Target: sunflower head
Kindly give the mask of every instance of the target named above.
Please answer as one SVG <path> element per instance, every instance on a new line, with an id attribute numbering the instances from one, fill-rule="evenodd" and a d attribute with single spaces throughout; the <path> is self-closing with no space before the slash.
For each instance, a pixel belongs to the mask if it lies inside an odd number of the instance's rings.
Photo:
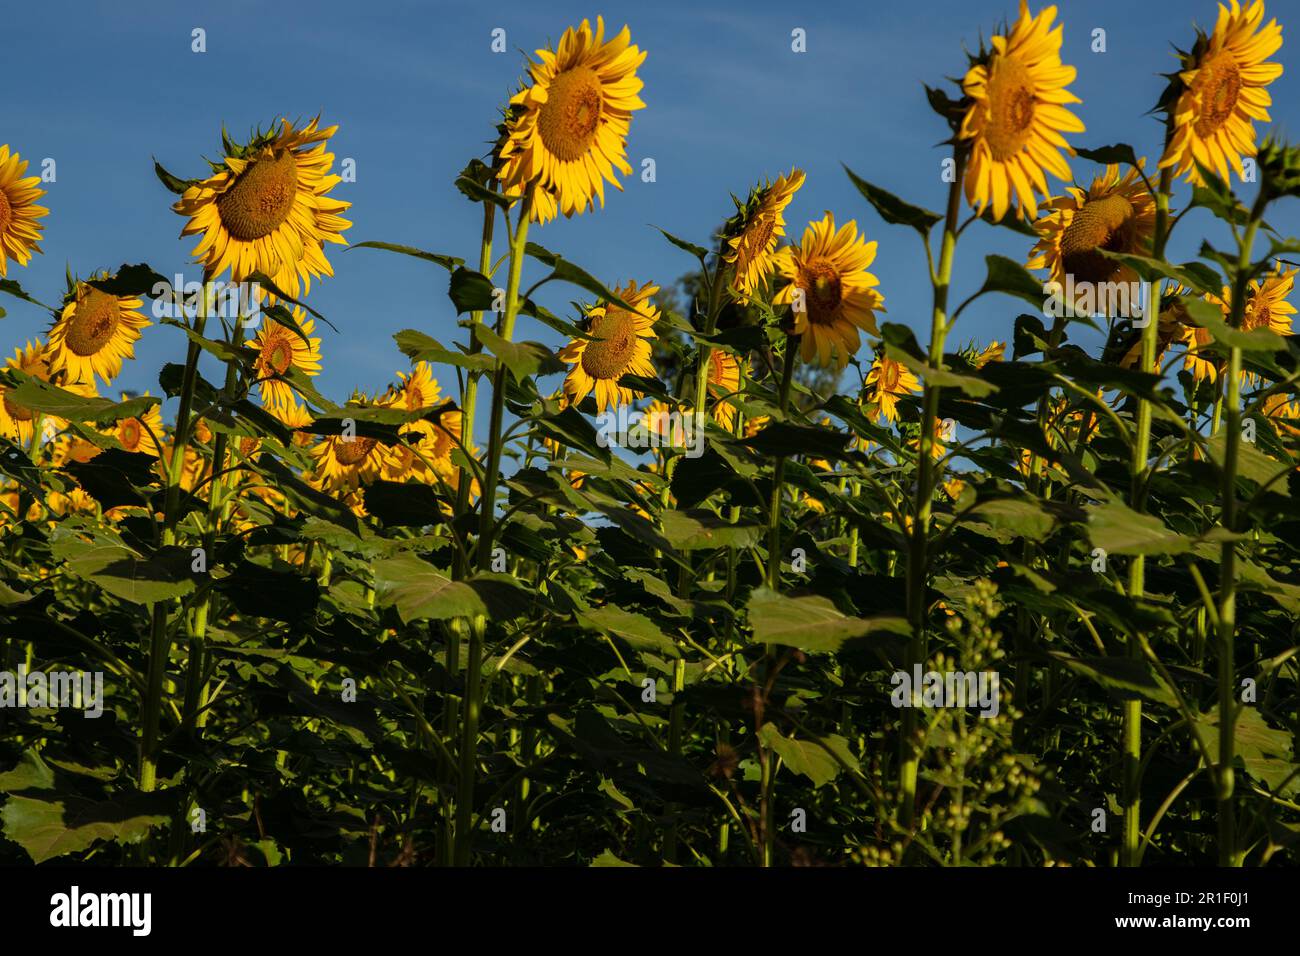
<path id="1" fill-rule="evenodd" d="M 728 352 L 716 348 L 710 351 L 708 389 L 716 400 L 712 412 L 713 416 L 728 432 L 733 429 L 737 411 L 734 396 L 740 391 L 741 375 L 741 365 L 736 356 Z"/>
<path id="2" fill-rule="evenodd" d="M 320 338 L 313 336 L 314 322 L 301 310 L 295 308 L 295 319 L 302 334 L 278 322 L 268 319 L 264 320 L 253 337 L 245 343 L 257 352 L 254 366 L 263 405 L 272 413 L 283 420 L 289 409 L 297 405 L 294 389 L 284 378 L 293 368 L 308 376 L 319 375 L 321 368 Z"/>
<path id="3" fill-rule="evenodd" d="M 1155 202 L 1136 169 L 1131 168 L 1121 176 L 1118 165 L 1111 165 L 1095 178 L 1087 190 L 1074 186 L 1047 204 L 1047 213 L 1033 224 L 1040 239 L 1031 252 L 1027 268 L 1048 270 L 1050 280 L 1064 288 L 1071 276 L 1077 297 L 1104 283 L 1137 281 L 1138 276 L 1132 269 L 1109 257 L 1105 253 L 1149 254 L 1155 226 Z"/>
<path id="4" fill-rule="evenodd" d="M 1293 333 L 1292 318 L 1297 309 L 1288 300 L 1294 289 L 1297 268 L 1286 269 L 1279 264 L 1274 273 L 1259 281 L 1252 281 L 1249 287 L 1247 300 L 1242 319 L 1242 325 L 1247 330 L 1268 329 L 1279 335 L 1289 335 Z M 1223 301 L 1229 300 L 1226 294 Z"/>
<path id="5" fill-rule="evenodd" d="M 809 224 L 803 235 L 801 245 L 783 248 L 776 264 L 786 284 L 774 297 L 775 303 L 792 305 L 794 320 L 793 333 L 801 336 L 801 358 L 826 366 L 833 365 L 842 370 L 860 346 L 859 328 L 878 335 L 875 313 L 884 311 L 883 296 L 877 291 L 878 279 L 866 270 L 875 259 L 877 244 L 858 234 L 856 222 L 852 220 L 837 229 L 833 215 L 828 210 L 822 220 Z"/>
<path id="6" fill-rule="evenodd" d="M 579 27 L 566 30 L 556 49 L 537 49 L 538 61 L 528 63 L 529 82 L 511 100 L 506 122 L 507 137 L 499 152 L 500 170 L 498 174 L 507 195 L 516 196 L 535 188 L 532 218 L 545 223 L 558 212 L 568 217 L 584 212 L 598 200 L 603 207 L 605 182 L 621 190 L 614 169 L 630 176 L 632 170 L 626 159 L 626 142 L 632 111 L 645 107 L 638 94 L 644 84 L 635 73 L 647 55 L 631 43 L 627 26 L 616 36 L 606 40 L 603 18 L 598 17 L 594 30 L 585 18 Z"/>
<path id="7" fill-rule="evenodd" d="M 1243 8 L 1238 0 L 1230 0 L 1230 7 L 1221 3 L 1215 28 L 1210 35 L 1199 32 L 1191 52 L 1181 54 L 1181 70 L 1174 77 L 1162 101 L 1168 113 L 1170 135 L 1159 165 L 1199 186 L 1205 182 L 1198 165 L 1211 170 L 1226 182 L 1231 168 L 1244 178 L 1243 157 L 1256 155 L 1254 121 L 1268 122 L 1271 97 L 1266 87 L 1283 73 L 1283 65 L 1267 61 L 1282 45 L 1281 28 L 1274 19 L 1264 26 L 1264 0 L 1254 0 Z"/>
<path id="8" fill-rule="evenodd" d="M 134 344 L 149 321 L 139 310 L 143 305 L 143 299 L 127 296 L 117 296 L 96 286 L 111 277 L 105 272 L 86 282 L 76 282 L 49 332 L 48 349 L 51 371 L 64 373 L 64 380 L 69 383 L 91 384 L 97 375 L 106 385 L 121 372 L 123 360 L 134 358 Z"/>
<path id="9" fill-rule="evenodd" d="M 0 382 L 0 435 L 20 444 L 28 443 L 33 436 L 37 413 L 12 399 L 12 389 Z M 14 356 L 7 360 L 6 367 L 16 369 L 35 378 L 48 381 L 51 373 L 44 345 L 39 340 L 34 343 L 29 340 L 24 347 L 16 349 Z M 50 432 L 53 422 L 47 422 L 42 433 Z"/>
<path id="10" fill-rule="evenodd" d="M 964 180 L 965 197 L 980 214 L 991 204 L 994 219 L 1001 220 L 1009 207 L 1016 207 L 1025 219 L 1038 215 L 1036 193 L 1048 196 L 1044 169 L 1061 179 L 1070 179 L 1070 170 L 1060 151 L 1069 147 L 1061 133 L 1084 131 L 1084 126 L 1064 105 L 1081 101 L 1066 89 L 1076 76 L 1076 69 L 1061 63 L 1062 26 L 1051 27 L 1057 8 L 1048 7 L 1031 17 L 1026 0 L 1021 0 L 1019 19 L 1007 33 L 991 37 L 992 50 L 982 50 L 961 83 L 970 102 L 957 135 L 970 149 Z"/>
<path id="11" fill-rule="evenodd" d="M 32 252 L 41 252 L 38 242 L 43 228 L 36 220 L 47 215 L 50 210 L 34 202 L 45 193 L 39 187 L 40 177 L 24 175 L 29 164 L 6 144 L 0 147 L 0 278 L 6 277 L 9 260 L 25 266 L 30 259 Z"/>
<path id="12" fill-rule="evenodd" d="M 314 460 L 313 481 L 318 486 L 336 493 L 347 493 L 378 478 L 389 456 L 390 447 L 374 438 L 350 432 L 328 435 L 308 449 Z M 345 405 L 344 412 L 349 407 L 387 407 L 392 405 L 391 396 L 376 400 L 358 393 Z"/>
<path id="13" fill-rule="evenodd" d="M 779 177 L 753 189 L 743 205 L 737 200 L 738 212 L 727 224 L 723 232 L 726 248 L 722 258 L 733 266 L 732 284 L 737 293 L 737 298 L 743 305 L 774 269 L 778 242 L 785 234 L 784 210 L 806 179 L 802 170 L 793 169 L 788 176 Z"/>
<path id="14" fill-rule="evenodd" d="M 882 351 L 877 354 L 866 378 L 866 383 L 869 399 L 875 406 L 870 415 L 874 422 L 883 416 L 887 422 L 897 421 L 897 402 L 902 396 L 921 392 L 920 382 L 914 374 L 901 363 L 890 358 Z"/>
<path id="15" fill-rule="evenodd" d="M 146 454 L 159 459 L 162 454 L 161 442 L 165 441 L 165 429 L 161 416 L 159 404 L 152 404 L 143 414 L 118 420 L 105 434 L 115 438 L 125 451 Z M 121 400 L 126 400 L 129 396 L 123 392 Z M 150 392 L 146 391 L 143 397 L 148 397 Z"/>
<path id="16" fill-rule="evenodd" d="M 616 291 L 617 297 L 635 308 L 633 312 L 609 301 L 589 310 L 589 338 L 577 338 L 559 352 L 559 358 L 573 365 L 564 382 L 564 395 L 569 404 L 577 405 L 594 390 L 598 411 L 632 402 L 634 391 L 618 384 L 623 375 L 654 376 L 650 340 L 655 337 L 653 327 L 659 316 L 659 311 L 650 300 L 660 289 L 650 282 L 639 287 L 631 280 L 625 287 Z"/>
<path id="17" fill-rule="evenodd" d="M 340 234 L 352 224 L 340 216 L 351 204 L 328 196 L 341 177 L 329 173 L 335 156 L 326 151 L 326 143 L 338 127 L 319 128 L 318 117 L 299 129 L 284 118 L 281 129 L 255 135 L 249 143 L 238 146 L 225 139 L 225 162 L 213 165 L 213 175 L 188 187 L 172 209 L 189 220 L 180 234 L 202 236 L 193 254 L 204 266 L 205 278 L 214 279 L 229 269 L 232 281 L 241 282 L 256 271 L 269 276 L 279 288 L 296 298 L 309 287 L 311 277 L 334 274 L 323 252 L 323 242 L 346 243 Z"/>
<path id="18" fill-rule="evenodd" d="M 432 375 L 432 370 L 428 361 L 417 361 L 409 373 L 397 372 L 401 385 L 397 391 L 399 406 L 411 411 L 433 407 L 439 404 L 440 396 L 439 385 Z"/>

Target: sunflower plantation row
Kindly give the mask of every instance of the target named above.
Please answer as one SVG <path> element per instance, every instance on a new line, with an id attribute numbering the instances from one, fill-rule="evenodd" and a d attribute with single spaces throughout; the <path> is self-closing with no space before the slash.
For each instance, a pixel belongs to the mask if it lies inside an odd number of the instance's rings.
<path id="1" fill-rule="evenodd" d="M 73 278 L 53 307 L 17 280 L 44 237 L 39 182 L 7 145 L 0 152 L 0 289 L 52 318 L 47 335 L 19 346 L 0 379 L 0 860 L 154 864 L 1137 865 L 1148 863 L 1259 865 L 1300 860 L 1300 645 L 1299 352 L 1291 337 L 1297 244 L 1267 224 L 1300 190 L 1300 151 L 1256 129 L 1267 122 L 1283 29 L 1257 0 L 1220 6 L 1213 32 L 1196 31 L 1157 105 L 1161 142 L 1089 148 L 1054 6 L 1032 13 L 1025 0 L 965 62 L 959 82 L 926 90 L 952 171 L 935 213 L 847 172 L 864 202 L 795 227 L 786 218 L 809 182 L 798 168 L 753 184 L 715 237 L 663 236 L 681 255 L 683 277 L 595 276 L 536 241 L 554 218 L 596 215 L 626 175 L 646 53 L 596 17 L 539 50 L 498 120 L 494 148 L 468 163 L 453 186 L 483 213 L 480 235 L 350 245 L 408 257 L 413 282 L 442 273 L 459 328 L 399 331 L 400 371 L 336 404 L 312 384 L 330 358 L 312 289 L 334 273 L 326 244 L 346 245 L 348 203 L 333 197 L 333 126 L 286 121 L 239 144 L 223 134 L 220 160 L 192 180 L 155 166 L 204 274 L 197 291 L 139 264 Z M 143 335 L 172 336 L 176 359 L 157 371 L 157 395 L 112 388 Z M 954 262 L 995 228 L 1016 233 L 1023 257 L 989 256 L 980 288 L 951 288 Z M 884 319 L 891 290 L 921 279 L 933 289 L 929 335 Z M 1006 305 L 1000 338 L 957 346 L 962 312 L 984 296 Z M 874 275 L 877 243 L 921 244 L 925 275 Z M 1172 232 L 1209 224 L 1194 262 L 1165 258 Z M 536 293 L 554 282 L 586 299 L 571 316 L 549 312 Z M 536 340 L 546 329 L 569 340 L 558 352 Z M 205 354 L 224 368 L 216 382 L 199 371 Z"/>

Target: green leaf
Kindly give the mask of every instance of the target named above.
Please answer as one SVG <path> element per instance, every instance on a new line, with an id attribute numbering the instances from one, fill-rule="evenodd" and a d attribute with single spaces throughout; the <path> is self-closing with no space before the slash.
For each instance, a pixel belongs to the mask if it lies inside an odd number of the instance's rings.
<path id="1" fill-rule="evenodd" d="M 474 327 L 474 334 L 484 347 L 504 363 L 517 381 L 521 382 L 533 375 L 547 375 L 564 370 L 568 367 L 557 358 L 551 350 L 540 343 L 528 341 L 516 343 L 500 337 L 486 325 L 477 323 Z"/>
<path id="2" fill-rule="evenodd" d="M 769 722 L 762 727 L 758 735 L 761 744 L 776 752 L 787 766 L 793 771 L 809 778 L 816 789 L 834 780 L 841 773 L 842 763 L 856 770 L 860 764 L 850 750 L 847 741 L 837 734 L 808 740 L 783 736 L 775 725 Z"/>
<path id="3" fill-rule="evenodd" d="M 1237 476 L 1263 486 L 1267 485 L 1273 492 L 1283 495 L 1289 495 L 1289 489 L 1286 482 L 1277 480 L 1293 470 L 1293 463 L 1281 463 L 1260 452 L 1252 443 L 1240 439 L 1238 445 Z M 1226 434 L 1222 431 L 1207 440 L 1207 449 L 1215 462 L 1221 469 L 1224 465 L 1226 450 Z"/>
<path id="4" fill-rule="evenodd" d="M 150 794 L 133 793 L 102 802 L 72 795 L 51 793 L 48 800 L 26 795 L 11 796 L 0 811 L 0 817 L 6 838 L 22 846 L 36 864 L 87 849 L 101 839 L 127 844 L 140 842 L 155 827 L 166 825 L 174 812 L 175 797 L 163 791 Z"/>
<path id="5" fill-rule="evenodd" d="M 1008 530 L 1031 541 L 1041 541 L 1049 535 L 1055 525 L 1055 518 L 1035 498 L 991 498 L 979 503 L 966 516 L 981 521 L 996 529 Z"/>
<path id="6" fill-rule="evenodd" d="M 1180 265 L 1174 265 L 1150 257 L 1101 249 L 1102 254 L 1131 268 L 1145 281 L 1152 282 L 1162 278 L 1172 279 L 1188 288 L 1216 296 L 1221 295 L 1222 287 L 1218 275 L 1211 268 L 1200 262 L 1191 262 Z"/>
<path id="7" fill-rule="evenodd" d="M 1293 793 L 1300 789 L 1300 775 L 1291 776 L 1294 768 L 1292 736 L 1290 732 L 1269 727 L 1255 707 L 1244 706 L 1238 710 L 1233 729 L 1234 753 L 1250 775 L 1274 788 L 1280 787 L 1289 776 L 1289 782 L 1282 793 Z M 1219 723 L 1219 711 L 1217 707 L 1199 716 L 1195 724 L 1196 732 L 1211 754 L 1218 754 Z"/>
<path id="8" fill-rule="evenodd" d="M 864 619 L 843 615 L 828 598 L 816 595 L 787 596 L 766 588 L 759 588 L 752 593 L 746 605 L 755 643 L 774 644 L 793 647 L 812 652 L 834 652 L 846 640 L 881 631 L 903 634 L 908 632 L 906 621 L 896 618 Z"/>
<path id="9" fill-rule="evenodd" d="M 67 569 L 78 577 L 93 582 L 108 592 L 131 603 L 151 605 L 157 602 L 181 597 L 194 589 L 191 567 L 193 558 L 189 549 L 177 546 L 165 547 L 147 557 L 123 545 L 107 541 L 85 541 L 71 532 L 61 528 L 56 531 L 52 550 L 56 559 L 65 561 Z"/>
<path id="10" fill-rule="evenodd" d="M 679 238 L 658 227 L 654 227 L 671 243 L 675 246 L 695 256 L 703 265 L 704 261 L 708 254 L 708 250 L 702 247 Z"/>
<path id="11" fill-rule="evenodd" d="M 1007 257 L 994 254 L 985 257 L 986 267 L 986 279 L 976 294 L 976 297 L 995 292 L 1007 294 L 1022 299 L 1040 310 L 1043 306 L 1046 298 L 1042 282 L 1036 278 L 1021 264 Z"/>
<path id="12" fill-rule="evenodd" d="M 445 364 L 483 371 L 488 371 L 495 367 L 497 361 L 491 356 L 480 353 L 465 354 L 446 349 L 441 343 L 422 332 L 411 329 L 405 329 L 395 334 L 394 338 L 400 350 L 414 361 L 426 361 L 436 364 Z"/>
<path id="13" fill-rule="evenodd" d="M 1110 554 L 1145 555 L 1163 555 L 1184 553 L 1192 548 L 1194 541 L 1171 530 L 1157 516 L 1136 512 L 1117 499 L 1088 508 L 1088 533 L 1092 545 Z"/>
<path id="14" fill-rule="evenodd" d="M 489 278 L 481 273 L 461 266 L 455 269 L 451 274 L 448 294 L 456 308 L 458 314 L 493 311 L 495 288 Z"/>
<path id="15" fill-rule="evenodd" d="M 844 164 L 845 171 L 857 189 L 887 223 L 907 225 L 915 229 L 923 236 L 927 236 L 932 226 L 943 218 L 940 214 L 909 204 L 896 196 L 862 179 Z"/>
<path id="16" fill-rule="evenodd" d="M 626 302 L 589 273 L 558 255 L 535 243 L 528 242 L 525 249 L 526 254 L 551 267 L 552 273 L 541 281 L 546 282 L 557 280 L 570 283 L 596 296 L 602 300 L 634 313 L 639 312 L 637 308 Z"/>
<path id="17" fill-rule="evenodd" d="M 666 510 L 661 515 L 663 536 L 678 550 L 693 550 L 724 547 L 746 548 L 757 544 L 763 533 L 762 526 L 752 523 L 732 524 L 711 511 L 700 509 L 688 511 Z"/>
<path id="18" fill-rule="evenodd" d="M 145 263 L 132 265 L 122 264 L 114 274 L 102 279 L 89 279 L 86 284 L 112 295 L 122 297 L 157 297 L 171 293 L 172 289 L 170 282 Z M 159 290 L 159 286 L 163 286 L 166 291 Z"/>
<path id="19" fill-rule="evenodd" d="M 123 419 L 142 416 L 150 407 L 161 404 L 161 399 L 155 396 L 144 396 L 117 402 L 98 397 L 77 395 L 12 368 L 6 373 L 19 384 L 6 397 L 12 402 L 30 409 L 65 419 L 105 426 Z"/>
<path id="20" fill-rule="evenodd" d="M 1075 152 L 1080 158 L 1105 165 L 1118 164 L 1138 168 L 1138 161 L 1133 147 L 1127 144 L 1119 143 L 1094 149 L 1076 148 Z"/>
<path id="21" fill-rule="evenodd" d="M 181 196 L 191 186 L 197 185 L 202 181 L 197 179 L 183 180 L 170 173 L 155 159 L 154 163 L 155 173 L 164 186 L 170 191 Z"/>
<path id="22" fill-rule="evenodd" d="M 1169 706 L 1176 706 L 1176 698 L 1172 690 L 1148 660 L 1119 657 L 1089 657 L 1077 658 L 1058 652 L 1050 652 L 1052 656 L 1072 671 L 1098 683 L 1121 700 L 1133 700 L 1144 698 Z"/>
<path id="23" fill-rule="evenodd" d="M 1194 323 L 1208 330 L 1216 341 L 1228 348 L 1237 347 L 1244 351 L 1277 352 L 1286 350 L 1286 340 L 1266 327 L 1249 330 L 1234 328 L 1225 321 L 1218 305 L 1193 296 L 1180 296 L 1180 300 Z"/>
<path id="24" fill-rule="evenodd" d="M 395 605 L 404 624 L 421 619 L 445 620 L 457 617 L 473 617 L 480 614 L 498 622 L 515 617 L 527 610 L 533 600 L 511 575 L 482 573 L 463 581 L 454 581 L 426 561 L 409 554 L 379 560 L 373 565 L 378 601 L 383 606 Z"/>
<path id="25" fill-rule="evenodd" d="M 638 651 L 648 651 L 675 658 L 681 656 L 675 643 L 655 622 L 645 615 L 628 611 L 610 603 L 602 607 L 576 614 L 578 623 L 586 629 L 600 631 L 619 638 Z"/>
<path id="26" fill-rule="evenodd" d="M 35 299 L 25 292 L 22 288 L 16 281 L 4 278 L 0 278 L 0 291 L 33 304 L 50 311 L 54 311 L 51 307 L 44 304 Z"/>
<path id="27" fill-rule="evenodd" d="M 374 248 L 401 254 L 413 257 L 436 264 L 449 271 L 453 271 L 464 264 L 464 259 L 438 253 L 429 252 L 410 246 L 377 241 L 366 241 L 349 245 L 345 251 L 349 251 L 359 248 Z"/>

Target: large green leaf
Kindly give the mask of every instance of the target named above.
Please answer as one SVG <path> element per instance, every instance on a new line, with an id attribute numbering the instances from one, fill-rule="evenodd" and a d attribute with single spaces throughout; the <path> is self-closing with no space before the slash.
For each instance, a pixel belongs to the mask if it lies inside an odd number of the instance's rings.
<path id="1" fill-rule="evenodd" d="M 907 225 L 915 229 L 923 236 L 927 235 L 932 227 L 943 218 L 940 214 L 909 204 L 891 193 L 864 180 L 845 165 L 845 171 L 856 188 L 887 223 Z"/>
<path id="2" fill-rule="evenodd" d="M 426 561 L 409 554 L 381 560 L 372 565 L 380 605 L 394 605 L 404 622 L 423 619 L 441 620 L 482 615 L 496 621 L 506 620 L 527 611 L 532 599 L 516 579 L 506 574 L 481 573 L 464 581 L 455 581 Z"/>
<path id="3" fill-rule="evenodd" d="M 793 771 L 809 778 L 816 789 L 834 780 L 840 773 L 844 764 L 856 770 L 860 764 L 849 748 L 848 743 L 843 737 L 834 734 L 810 740 L 783 736 L 775 725 L 769 722 L 762 727 L 758 735 L 761 743 L 776 752 L 785 764 Z"/>
<path id="4" fill-rule="evenodd" d="M 878 618 L 866 619 L 847 616 L 840 612 L 829 599 L 818 595 L 787 596 L 766 588 L 759 588 L 752 593 L 746 605 L 755 642 L 795 647 L 809 652 L 834 652 L 845 640 L 883 631 L 899 634 L 909 633 L 906 622 L 898 618 Z"/>

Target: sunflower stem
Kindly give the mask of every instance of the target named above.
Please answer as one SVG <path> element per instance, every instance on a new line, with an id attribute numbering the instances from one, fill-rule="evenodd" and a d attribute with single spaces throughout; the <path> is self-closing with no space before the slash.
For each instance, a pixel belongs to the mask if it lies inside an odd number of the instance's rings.
<path id="1" fill-rule="evenodd" d="M 171 648 L 167 625 L 169 602 L 159 601 L 153 605 L 148 657 L 148 672 L 142 708 L 142 726 L 139 783 L 141 791 L 149 792 L 156 788 L 157 770 L 157 750 L 166 668 Z M 188 346 L 173 440 L 172 456 L 166 467 L 166 485 L 161 545 L 175 544 L 180 502 L 182 464 L 189 441 L 190 422 L 197 377 L 197 367 L 202 348 L 192 340 Z M 205 327 L 207 312 L 207 284 L 211 277 L 205 275 L 204 290 L 197 307 L 192 330 L 201 337 Z"/>
<path id="2" fill-rule="evenodd" d="M 1121 799 L 1123 821 L 1120 866 L 1136 866 L 1139 859 L 1140 838 L 1141 735 L 1142 704 L 1140 699 L 1124 701 L 1122 713 L 1121 764 L 1123 776 Z M 1150 453 L 1153 407 L 1149 400 L 1139 399 L 1137 427 L 1130 470 L 1131 474 L 1130 507 L 1137 512 L 1143 511 Z M 1158 373 L 1158 350 L 1159 314 L 1162 282 L 1156 280 L 1150 287 L 1141 341 L 1141 370 L 1150 373 Z M 1161 174 L 1156 196 L 1156 216 L 1152 246 L 1153 259 L 1162 259 L 1168 235 L 1168 221 L 1173 172 L 1172 167 L 1166 167 Z M 1129 569 L 1129 597 L 1136 600 L 1143 596 L 1145 584 L 1145 556 L 1132 557 Z M 1138 661 L 1143 657 L 1140 636 L 1134 633 L 1127 636 L 1126 657 Z"/>
<path id="3" fill-rule="evenodd" d="M 934 467 L 932 453 L 940 391 L 927 377 L 923 387 L 923 413 L 921 417 L 914 513 L 906 573 L 907 608 L 911 634 L 905 654 L 905 669 L 908 673 L 927 656 L 925 606 L 928 553 L 928 534 L 933 497 Z M 928 356 L 931 367 L 942 368 L 948 323 L 947 306 L 957 235 L 962 183 L 969 151 L 958 143 L 953 150 L 955 173 L 950 185 L 937 273 L 933 277 L 933 299 L 932 322 Z M 913 707 L 903 709 L 900 743 L 900 799 L 897 822 L 905 831 L 912 828 L 915 812 L 916 789 L 920 754 L 916 739 L 917 719 Z"/>
<path id="4" fill-rule="evenodd" d="M 1226 533 L 1221 548 L 1219 610 L 1218 722 L 1219 752 L 1215 785 L 1217 806 L 1219 866 L 1227 867 L 1239 865 L 1236 843 L 1234 796 L 1234 771 L 1235 727 L 1238 711 L 1235 698 L 1235 644 L 1237 560 L 1235 543 L 1232 539 L 1237 523 L 1237 481 L 1241 435 L 1240 385 L 1242 349 L 1234 344 L 1230 348 L 1226 383 L 1224 449 L 1222 476 L 1222 501 L 1220 523 Z M 1253 243 L 1267 202 L 1266 192 L 1261 189 L 1240 243 L 1232 296 L 1230 325 L 1235 329 L 1241 327 L 1247 293 Z"/>
<path id="5" fill-rule="evenodd" d="M 460 752 L 460 773 L 455 814 L 456 818 L 454 863 L 458 866 L 469 866 L 473 839 L 472 824 L 474 787 L 476 776 L 478 731 L 481 706 L 483 652 L 487 622 L 485 615 L 475 615 L 471 621 L 466 666 L 466 681 Z M 480 500 L 480 531 L 475 554 L 477 566 L 482 572 L 490 569 L 494 528 L 495 496 L 502 454 L 501 438 L 507 367 L 499 361 L 493 376 L 493 389 L 488 441 L 488 458 Z M 533 187 L 526 191 L 520 205 L 517 226 L 511 240 L 505 307 L 501 325 L 501 337 L 507 342 L 511 341 L 519 307 L 519 285 L 533 203 Z"/>

